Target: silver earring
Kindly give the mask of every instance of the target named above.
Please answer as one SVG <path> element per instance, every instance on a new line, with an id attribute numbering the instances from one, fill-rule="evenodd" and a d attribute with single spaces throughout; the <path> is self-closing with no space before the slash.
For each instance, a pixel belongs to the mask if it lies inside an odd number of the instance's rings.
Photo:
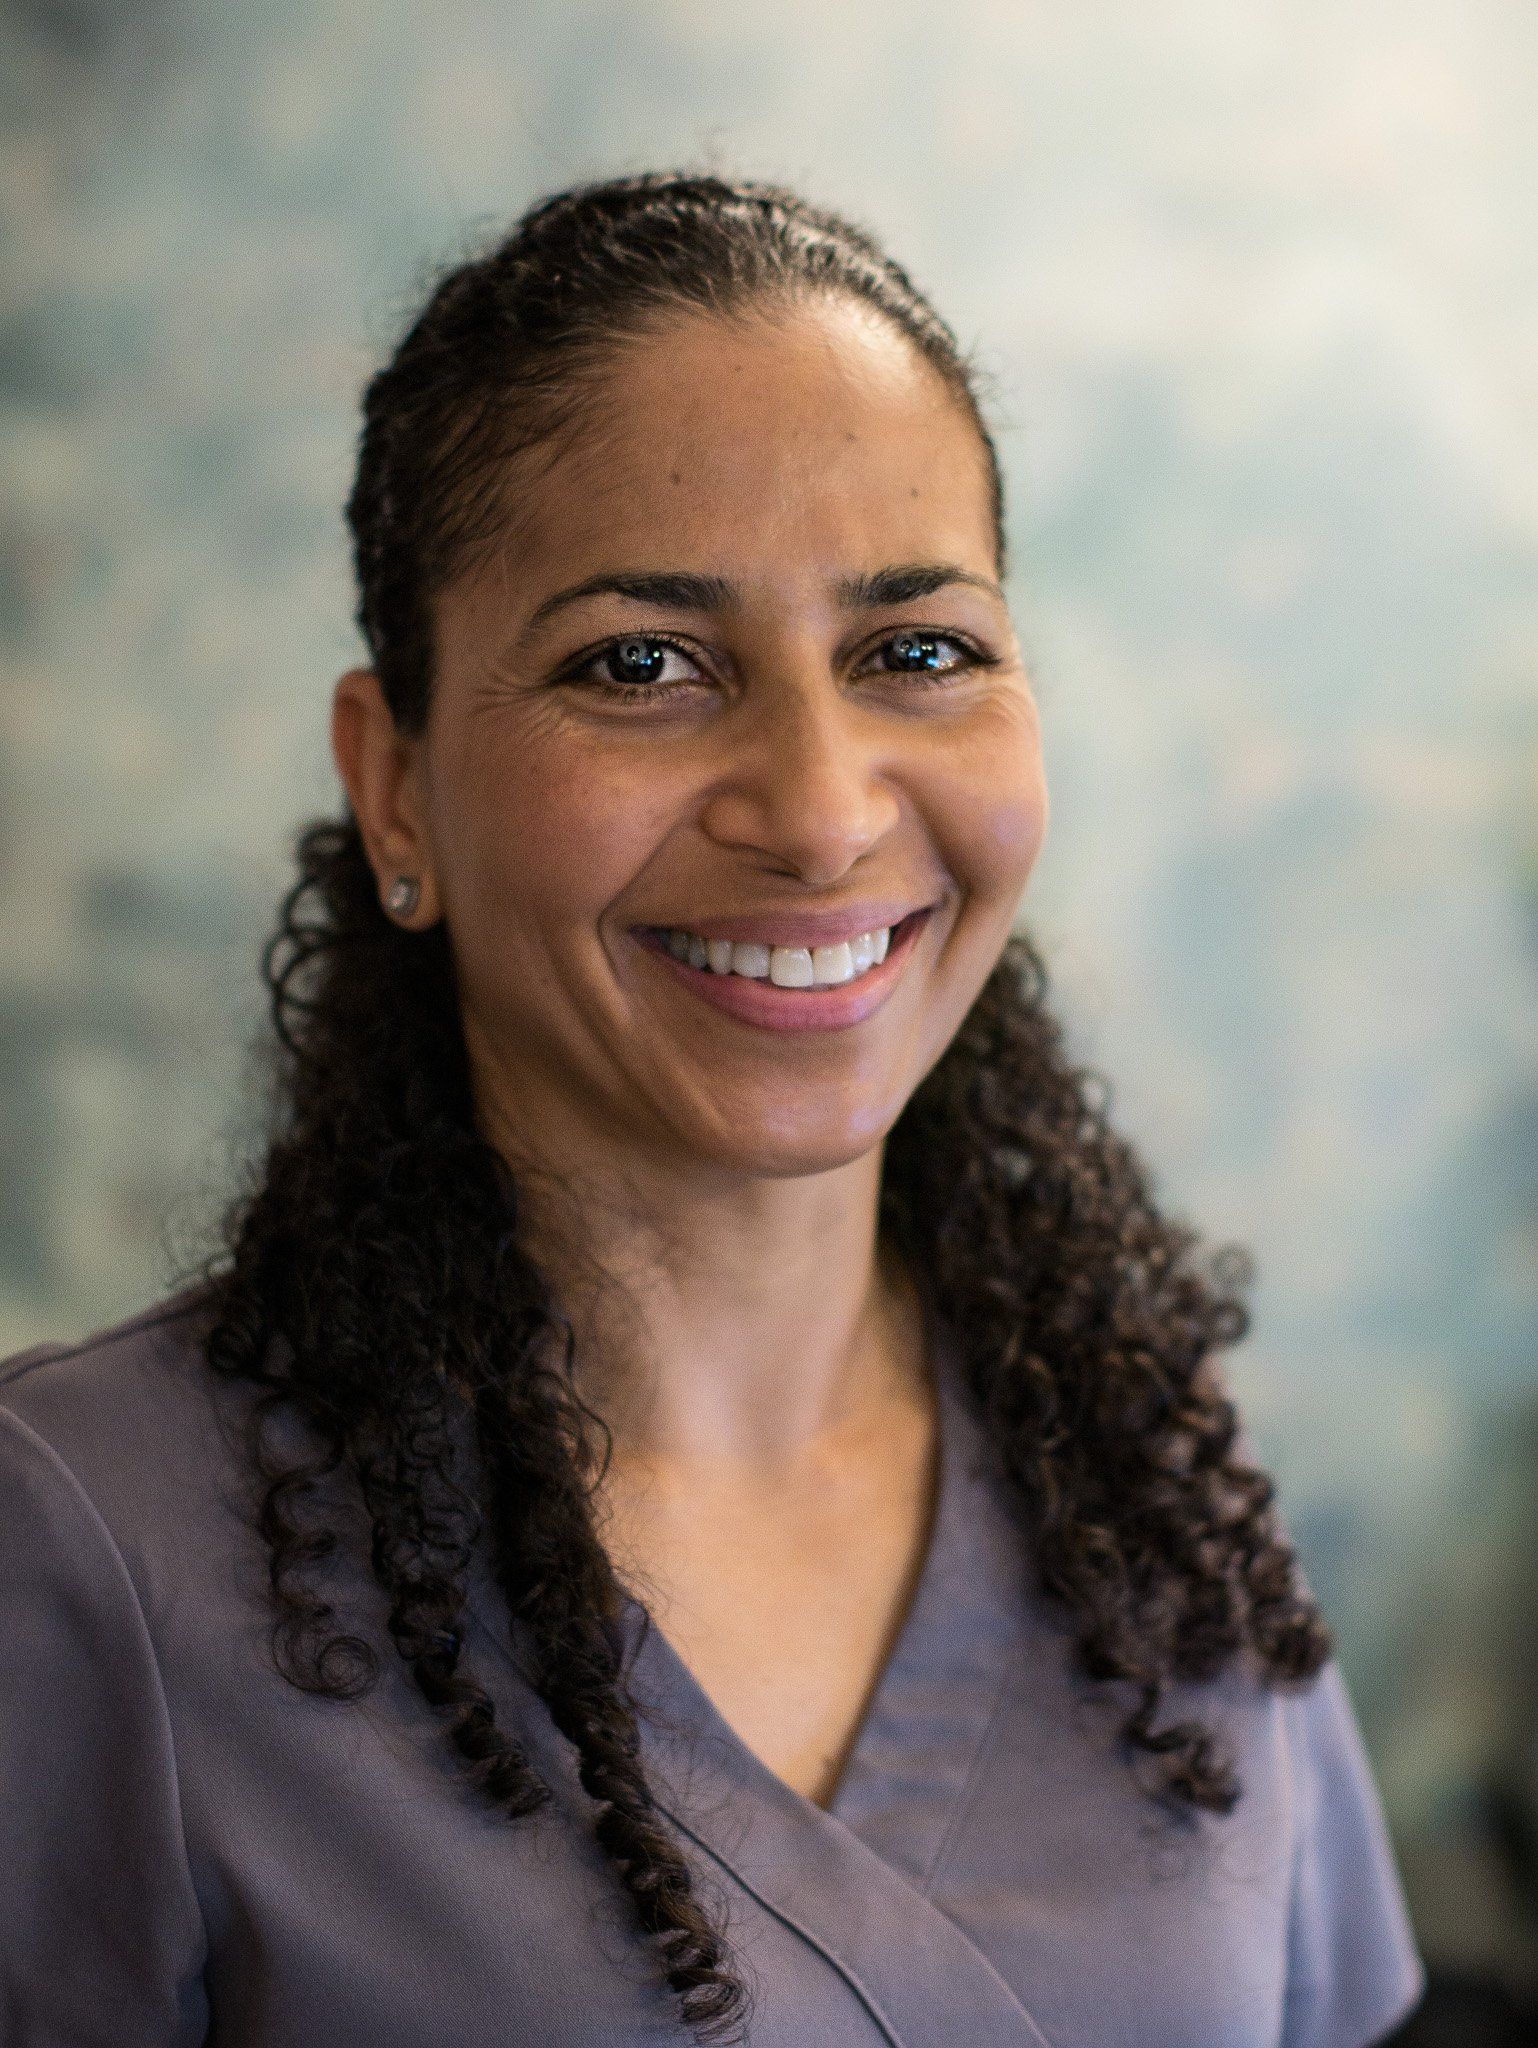
<path id="1" fill-rule="evenodd" d="M 403 917 L 411 915 L 415 910 L 420 898 L 420 883 L 414 878 L 402 875 L 397 877 L 390 886 L 386 899 L 387 908 L 392 914 Z"/>

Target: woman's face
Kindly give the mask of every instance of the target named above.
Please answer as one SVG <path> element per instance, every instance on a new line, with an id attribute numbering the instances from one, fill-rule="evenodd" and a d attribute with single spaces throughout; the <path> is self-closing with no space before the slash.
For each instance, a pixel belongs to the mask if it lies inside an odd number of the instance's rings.
<path id="1" fill-rule="evenodd" d="M 434 695 L 424 735 L 404 750 L 397 809 L 412 845 L 368 835 L 383 882 L 402 869 L 424 880 L 416 924 L 447 919 L 482 1124 L 494 1138 L 556 1164 L 619 1152 L 708 1176 L 801 1175 L 847 1163 L 877 1145 L 954 1034 L 999 956 L 1048 823 L 1037 710 L 995 571 L 985 459 L 973 426 L 914 348 L 863 307 L 837 301 L 743 325 L 690 315 L 631 348 L 602 381 L 602 422 L 529 474 L 506 550 L 439 597 Z M 675 958 L 660 935 L 670 930 L 716 942 L 702 969 Z M 895 926 L 884 961 L 846 981 L 867 957 L 858 935 Z"/>

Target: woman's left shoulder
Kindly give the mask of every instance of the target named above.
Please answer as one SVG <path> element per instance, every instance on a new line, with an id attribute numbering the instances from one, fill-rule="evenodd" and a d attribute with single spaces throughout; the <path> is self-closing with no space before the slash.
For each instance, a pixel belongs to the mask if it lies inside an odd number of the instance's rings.
<path id="1" fill-rule="evenodd" d="M 1286 1696 L 1281 1720 L 1293 1823 L 1285 2030 L 1285 2048 L 1352 2048 L 1381 2039 L 1421 2001 L 1426 1981 L 1380 1796 L 1344 1673 L 1333 1656 L 1304 1690 Z"/>
<path id="2" fill-rule="evenodd" d="M 1240 1794 L 1228 1812 L 1167 1807 L 1144 1790 L 1158 1758 L 1127 1753 L 1125 1688 L 1115 1698 L 1077 1671 L 1068 1630 L 1035 1626 L 1019 1649 L 973 1771 L 969 1791 L 929 1879 L 932 1897 L 979 1936 L 1009 1982 L 1029 1988 L 1048 2039 L 1089 2039 L 1123 2048 L 1367 2048 L 1385 2036 L 1418 2002 L 1425 1984 L 1376 1788 L 1343 1675 L 1333 1660 L 1303 1684 L 1277 1687 L 1239 1664 L 1212 1678 L 1166 1685 L 1153 1716 L 1153 1733 L 1199 1725 L 1232 1762 Z"/>

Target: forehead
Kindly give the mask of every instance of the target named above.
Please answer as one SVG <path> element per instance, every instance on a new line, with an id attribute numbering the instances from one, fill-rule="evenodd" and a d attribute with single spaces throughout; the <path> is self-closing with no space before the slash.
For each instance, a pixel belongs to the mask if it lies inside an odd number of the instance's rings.
<path id="1" fill-rule="evenodd" d="M 691 313 L 628 345 L 603 370 L 578 427 L 514 482 L 515 529 L 497 564 L 497 581 L 537 603 L 544 591 L 594 570 L 655 565 L 706 568 L 745 583 L 817 582 L 887 560 L 952 559 L 993 571 L 992 500 L 985 452 L 974 423 L 931 365 L 893 325 L 863 305 L 836 300 L 737 321 Z"/>

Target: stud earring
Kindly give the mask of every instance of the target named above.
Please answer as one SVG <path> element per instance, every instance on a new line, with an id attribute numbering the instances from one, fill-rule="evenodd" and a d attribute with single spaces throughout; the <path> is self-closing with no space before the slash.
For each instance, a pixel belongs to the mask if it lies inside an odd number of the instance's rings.
<path id="1" fill-rule="evenodd" d="M 414 878 L 402 875 L 396 878 L 390 886 L 386 898 L 386 906 L 391 913 L 399 917 L 409 917 L 416 909 L 420 896 L 420 883 Z"/>

